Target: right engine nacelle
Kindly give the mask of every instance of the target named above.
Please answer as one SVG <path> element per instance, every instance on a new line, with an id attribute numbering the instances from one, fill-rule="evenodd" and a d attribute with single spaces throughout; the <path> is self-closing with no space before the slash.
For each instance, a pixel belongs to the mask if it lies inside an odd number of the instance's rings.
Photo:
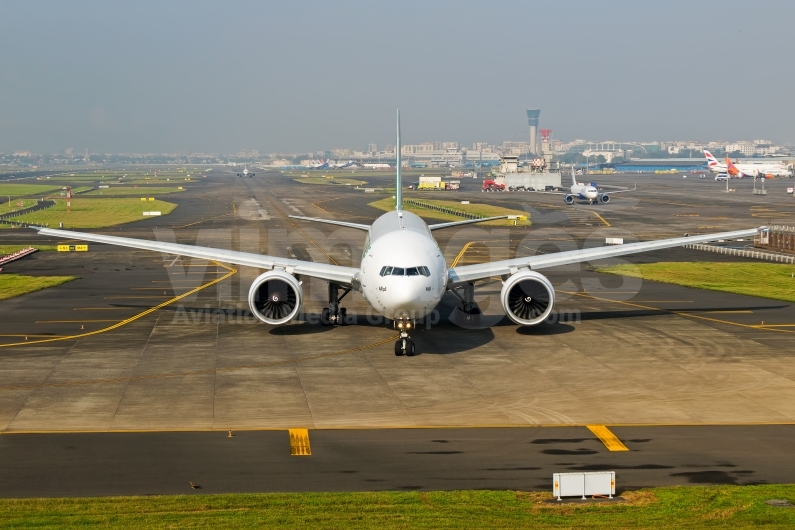
<path id="1" fill-rule="evenodd" d="M 599 196 L 599 201 L 606 204 L 607 203 L 610 201 L 610 196 L 607 194 L 603 194 Z"/>
<path id="2" fill-rule="evenodd" d="M 568 195 L 568 194 L 564 196 L 564 202 L 568 205 L 569 205 L 573 204 L 575 199 L 573 195 Z"/>
<path id="3" fill-rule="evenodd" d="M 513 274 L 504 282 L 501 293 L 501 303 L 506 314 L 516 324 L 529 326 L 536 325 L 544 321 L 552 311 L 555 301 L 555 289 L 546 277 L 534 271 L 524 271 Z"/>
<path id="4" fill-rule="evenodd" d="M 298 280 L 293 276 L 281 270 L 274 270 L 263 274 L 256 278 L 252 284 L 249 293 L 248 300 L 251 311 L 258 319 L 268 324 L 277 325 L 283 324 L 291 320 L 298 314 L 302 301 L 302 289 Z"/>

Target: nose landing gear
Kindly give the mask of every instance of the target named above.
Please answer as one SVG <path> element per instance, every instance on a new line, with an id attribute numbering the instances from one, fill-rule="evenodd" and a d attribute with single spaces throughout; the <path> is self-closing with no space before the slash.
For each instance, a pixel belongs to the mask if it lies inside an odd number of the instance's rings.
<path id="1" fill-rule="evenodd" d="M 400 333 L 400 337 L 395 344 L 395 356 L 412 356 L 416 355 L 416 349 L 414 341 L 410 339 L 408 331 L 413 327 L 411 320 L 395 320 L 395 325 L 398 329 Z"/>
<path id="2" fill-rule="evenodd" d="M 351 288 L 344 288 L 343 296 L 339 296 L 339 292 L 340 286 L 332 283 L 328 284 L 329 307 L 322 310 L 321 317 L 321 324 L 326 326 L 329 325 L 344 325 L 347 314 L 346 313 L 346 309 L 339 307 L 339 303 L 351 290 Z"/>

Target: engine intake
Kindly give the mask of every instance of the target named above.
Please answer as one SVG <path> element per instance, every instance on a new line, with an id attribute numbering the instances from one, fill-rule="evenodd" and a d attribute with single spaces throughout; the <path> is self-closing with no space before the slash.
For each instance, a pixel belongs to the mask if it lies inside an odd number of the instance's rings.
<path id="1" fill-rule="evenodd" d="M 568 205 L 570 205 L 574 203 L 575 197 L 572 195 L 568 195 L 568 194 L 564 196 L 564 202 Z"/>
<path id="2" fill-rule="evenodd" d="M 610 196 L 607 194 L 602 194 L 599 198 L 600 202 L 607 204 L 610 200 Z"/>
<path id="3" fill-rule="evenodd" d="M 297 315 L 302 303 L 302 287 L 295 277 L 281 270 L 274 270 L 263 274 L 255 279 L 250 288 L 248 299 L 251 311 L 258 319 L 268 324 L 277 325 L 283 324 L 293 319 Z"/>
<path id="4" fill-rule="evenodd" d="M 532 326 L 543 322 L 549 315 L 554 307 L 555 299 L 555 289 L 546 277 L 534 271 L 523 271 L 512 275 L 504 282 L 501 293 L 501 301 L 504 311 L 512 321 L 520 325 Z"/>

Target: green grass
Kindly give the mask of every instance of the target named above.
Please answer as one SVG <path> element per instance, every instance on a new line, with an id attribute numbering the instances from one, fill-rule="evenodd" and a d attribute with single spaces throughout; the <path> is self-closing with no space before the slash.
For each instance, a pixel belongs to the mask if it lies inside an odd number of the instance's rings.
<path id="1" fill-rule="evenodd" d="M 791 528 L 795 523 L 795 509 L 767 506 L 764 501 L 770 499 L 795 500 L 795 487 L 791 485 L 678 487 L 626 492 L 622 502 L 579 505 L 550 502 L 550 493 L 500 491 L 327 493 L 202 495 L 55 499 L 0 499 L 0 526 L 7 528 L 302 528 L 377 528 L 384 530 L 395 528 L 461 529 L 480 528 L 726 528 Z"/>
<path id="2" fill-rule="evenodd" d="M 529 226 L 531 223 L 528 212 L 514 210 L 486 204 L 472 204 L 464 205 L 459 201 L 431 200 L 413 195 L 405 198 L 469 213 L 482 215 L 488 217 L 504 215 L 523 215 L 529 219 L 516 221 L 518 226 Z M 416 214 L 424 218 L 436 219 L 446 221 L 458 221 L 465 220 L 464 217 L 404 203 L 403 209 Z M 393 211 L 395 203 L 391 196 L 368 204 L 370 206 L 385 211 Z M 513 226 L 514 221 L 505 219 L 482 223 L 482 225 L 499 226 Z"/>
<path id="3" fill-rule="evenodd" d="M 86 193 L 85 196 L 115 196 L 124 195 L 140 197 L 150 197 L 156 195 L 172 193 L 185 191 L 185 189 L 180 189 L 177 187 L 168 187 L 146 186 L 136 187 L 128 186 L 110 185 L 110 188 L 99 189 Z"/>
<path id="4" fill-rule="evenodd" d="M 12 198 L 14 197 L 38 194 L 45 195 L 50 192 L 56 190 L 60 190 L 60 186 L 55 185 L 19 184 L 0 184 L 0 201 L 5 194 L 6 204 L 9 194 Z"/>
<path id="5" fill-rule="evenodd" d="M 0 197 L 1 202 L 0 203 L 0 214 L 2 214 L 36 205 L 37 199 L 12 199 L 9 207 L 8 197 Z M 22 201 L 22 205 L 21 207 L 16 204 Z"/>
<path id="6" fill-rule="evenodd" d="M 50 287 L 53 287 L 78 278 L 74 276 L 47 276 L 37 277 L 12 274 L 0 274 L 0 301 Z"/>
<path id="7" fill-rule="evenodd" d="M 359 186 L 368 183 L 365 181 L 342 177 L 326 178 L 321 176 L 313 177 L 296 178 L 295 181 L 304 184 L 336 185 Z"/>
<path id="8" fill-rule="evenodd" d="M 44 245 L 32 244 L 30 245 L 0 245 L 0 256 L 4 256 L 26 248 L 33 247 L 40 251 L 53 251 L 57 250 L 57 245 Z"/>
<path id="9" fill-rule="evenodd" d="M 636 265 L 620 265 L 595 269 L 599 272 L 626 276 L 702 289 L 726 292 L 757 297 L 795 302 L 795 280 L 792 276 L 795 266 L 786 264 L 764 263 L 683 262 L 661 262 Z"/>
<path id="10" fill-rule="evenodd" d="M 110 226 L 146 219 L 141 213 L 145 211 L 161 211 L 163 216 L 169 213 L 176 207 L 176 204 L 158 200 L 152 201 L 142 201 L 138 198 L 89 198 L 79 197 L 71 199 L 71 211 L 67 212 L 66 201 L 62 199 L 58 199 L 54 207 L 14 218 L 14 221 L 43 225 L 47 224 L 51 227 L 58 227 L 59 222 L 63 222 L 65 228 L 98 228 Z"/>

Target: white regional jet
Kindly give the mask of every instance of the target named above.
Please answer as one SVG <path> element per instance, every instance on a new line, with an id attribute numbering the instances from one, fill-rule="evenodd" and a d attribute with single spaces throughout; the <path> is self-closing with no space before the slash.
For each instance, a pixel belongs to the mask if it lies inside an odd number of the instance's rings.
<path id="1" fill-rule="evenodd" d="M 572 185 L 568 193 L 560 192 L 554 192 L 538 191 L 537 193 L 564 195 L 564 202 L 569 205 L 572 205 L 576 199 L 587 200 L 591 205 L 595 202 L 600 202 L 605 204 L 610 201 L 610 195 L 627 192 L 636 191 L 637 187 L 630 189 L 600 193 L 596 182 L 592 182 L 588 185 L 576 182 L 576 176 L 574 166 L 572 166 Z"/>
<path id="2" fill-rule="evenodd" d="M 39 234 L 122 246 L 249 266 L 268 270 L 253 281 L 247 296 L 251 311 L 259 320 L 272 325 L 285 324 L 297 316 L 303 301 L 302 284 L 295 275 L 315 277 L 328 282 L 328 307 L 321 312 L 323 324 L 341 324 L 346 311 L 340 305 L 340 299 L 351 291 L 357 291 L 381 314 L 391 320 L 399 335 L 394 350 L 396 355 L 414 355 L 417 351 L 409 335 L 417 320 L 431 313 L 448 291 L 454 294 L 462 301 L 461 310 L 468 319 L 479 313 L 474 300 L 474 282 L 500 275 L 503 281 L 500 299 L 506 315 L 518 325 L 531 326 L 542 323 L 552 312 L 555 301 L 555 290 L 550 281 L 538 271 L 546 268 L 716 240 L 749 237 L 766 227 L 597 248 L 582 249 L 478 264 L 449 267 L 432 233 L 436 230 L 477 222 L 501 218 L 505 216 L 428 225 L 418 216 L 402 209 L 400 142 L 400 123 L 398 110 L 397 138 L 396 191 L 396 209 L 382 215 L 371 225 L 324 219 L 298 218 L 357 229 L 366 233 L 360 267 L 348 267 L 221 249 L 36 227 Z"/>

